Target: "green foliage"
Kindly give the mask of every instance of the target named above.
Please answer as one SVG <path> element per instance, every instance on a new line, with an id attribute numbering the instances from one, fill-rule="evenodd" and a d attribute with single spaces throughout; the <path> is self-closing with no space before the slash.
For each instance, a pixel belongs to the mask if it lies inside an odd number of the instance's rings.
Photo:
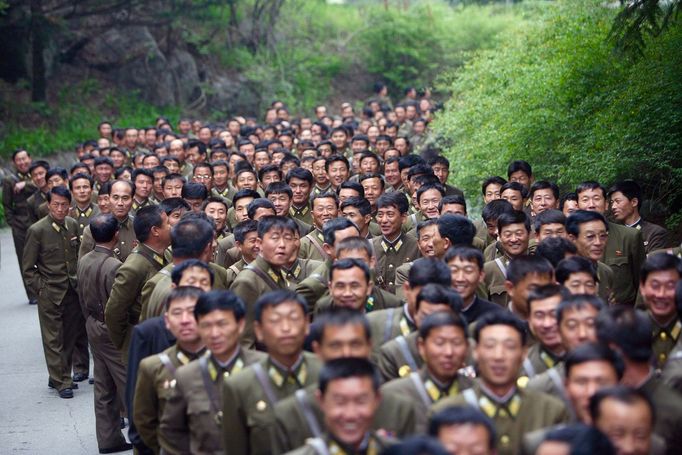
<path id="1" fill-rule="evenodd" d="M 616 13 L 598 0 L 589 0 L 578 5 L 574 2 L 544 3 L 539 19 L 526 21 L 503 35 L 503 44 L 493 51 L 482 51 L 455 75 L 449 89 L 453 95 L 434 125 L 452 162 L 452 180 L 465 188 L 470 195 L 478 194 L 480 182 L 487 175 L 504 175 L 508 163 L 514 159 L 526 159 L 533 165 L 536 176 L 557 181 L 566 190 L 587 179 L 599 180 L 605 186 L 624 178 L 634 178 L 643 185 L 655 212 L 671 216 L 669 222 L 678 219 L 682 197 L 682 187 L 676 184 L 682 176 L 682 63 L 682 27 L 673 24 L 669 32 L 649 42 L 642 58 L 634 62 L 620 58 L 606 39 Z"/>
<path id="2" fill-rule="evenodd" d="M 28 103 L 10 104 L 4 101 L 0 106 L 0 111 L 6 126 L 0 137 L 0 154 L 4 157 L 8 157 L 16 147 L 25 147 L 35 155 L 42 155 L 73 150 L 74 144 L 97 137 L 97 126 L 100 121 L 107 120 L 118 126 L 142 126 L 153 125 L 157 116 L 164 115 L 173 117 L 180 114 L 177 108 L 157 108 L 137 98 L 135 93 L 121 94 L 114 91 L 104 90 L 96 80 L 85 79 L 76 86 L 62 89 L 53 103 Z"/>

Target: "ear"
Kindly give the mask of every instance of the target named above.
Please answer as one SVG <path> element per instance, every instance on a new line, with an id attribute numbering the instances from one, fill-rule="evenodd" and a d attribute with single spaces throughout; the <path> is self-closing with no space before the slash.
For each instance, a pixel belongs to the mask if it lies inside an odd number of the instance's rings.
<path id="1" fill-rule="evenodd" d="M 372 294 L 373 288 L 373 284 L 374 286 L 373 280 L 370 279 L 367 292 L 367 297 L 368 297 Z"/>
<path id="2" fill-rule="evenodd" d="M 636 207 L 639 208 L 639 202 L 638 198 L 635 197 L 630 200 L 630 205 L 631 203 L 632 207 Z"/>
<path id="3" fill-rule="evenodd" d="M 254 332 L 258 341 L 262 343 L 263 341 L 263 335 L 261 326 L 259 322 L 258 321 L 254 321 L 253 328 L 254 328 Z"/>
<path id="4" fill-rule="evenodd" d="M 324 251 L 330 258 L 334 258 L 334 252 L 335 254 L 334 247 L 326 243 L 323 243 L 322 247 Z"/>
<path id="5" fill-rule="evenodd" d="M 316 389 L 315 392 L 315 398 L 319 406 L 322 407 L 322 403 L 323 399 L 322 395 L 319 389 Z"/>
<path id="6" fill-rule="evenodd" d="M 169 318 L 168 317 L 167 311 L 165 312 L 164 313 L 164 318 L 165 328 L 168 330 L 170 330 Z"/>
<path id="7" fill-rule="evenodd" d="M 417 345 L 419 354 L 422 359 L 426 358 L 425 357 L 424 352 L 425 354 L 424 340 L 420 337 L 418 337 L 417 340 Z"/>
<path id="8" fill-rule="evenodd" d="M 445 246 L 444 251 L 447 251 L 452 245 L 452 243 L 450 239 L 446 237 L 443 238 L 443 239 Z"/>
<path id="9" fill-rule="evenodd" d="M 576 236 L 570 233 L 567 234 L 569 240 L 574 243 L 575 243 L 577 239 Z"/>
<path id="10" fill-rule="evenodd" d="M 484 269 L 481 269 L 480 271 L 479 280 L 479 284 L 484 282 L 485 280 L 485 273 Z"/>
<path id="11" fill-rule="evenodd" d="M 513 296 L 514 288 L 514 286 L 512 282 L 508 280 L 505 280 L 504 285 L 506 291 L 510 298 Z"/>
<path id="12" fill-rule="evenodd" d="M 238 332 L 240 336 L 243 334 L 245 328 L 246 320 L 243 318 L 239 321 L 238 326 Z"/>

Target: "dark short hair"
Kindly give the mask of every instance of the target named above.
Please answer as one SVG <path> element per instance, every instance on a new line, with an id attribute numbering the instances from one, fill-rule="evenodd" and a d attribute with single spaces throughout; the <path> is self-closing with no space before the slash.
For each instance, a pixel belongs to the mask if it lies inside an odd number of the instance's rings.
<path id="1" fill-rule="evenodd" d="M 640 276 L 640 283 L 645 283 L 649 275 L 654 272 L 674 270 L 677 272 L 679 277 L 682 277 L 682 262 L 678 256 L 664 252 L 660 252 L 647 257 L 641 269 Z"/>
<path id="2" fill-rule="evenodd" d="M 458 292 L 453 289 L 449 286 L 445 286 L 440 284 L 430 283 L 422 287 L 416 297 L 416 309 L 419 309 L 421 302 L 426 302 L 434 304 L 446 304 L 453 312 L 457 313 L 461 312 L 463 305 L 462 299 Z"/>
<path id="3" fill-rule="evenodd" d="M 473 223 L 466 217 L 460 215 L 450 214 L 444 214 L 438 218 L 437 223 L 440 236 L 449 240 L 452 245 L 459 245 L 468 246 L 472 245 L 476 233 L 476 229 Z"/>
<path id="4" fill-rule="evenodd" d="M 532 177 L 532 167 L 527 161 L 523 160 L 515 160 L 510 163 L 507 169 L 507 174 L 509 178 L 514 173 L 520 171 L 524 172 L 528 177 Z"/>
<path id="5" fill-rule="evenodd" d="M 192 182 L 184 183 L 181 193 L 182 197 L 186 199 L 199 199 L 204 200 L 208 198 L 209 194 L 208 190 L 204 184 Z"/>
<path id="6" fill-rule="evenodd" d="M 366 340 L 371 340 L 371 327 L 365 314 L 356 310 L 344 307 L 333 307 L 333 306 L 322 311 L 316 315 L 310 329 L 310 337 L 312 341 L 322 342 L 324 337 L 324 332 L 326 328 L 331 326 L 336 327 L 351 325 L 358 325 L 363 327 Z"/>
<path id="7" fill-rule="evenodd" d="M 604 225 L 606 230 L 608 231 L 608 224 L 606 218 L 600 213 L 594 211 L 578 210 L 568 215 L 566 222 L 566 232 L 577 237 L 580 233 L 580 226 L 586 222 L 601 221 Z"/>
<path id="8" fill-rule="evenodd" d="M 592 262 L 586 258 L 579 256 L 571 256 L 560 261 L 556 267 L 555 272 L 555 277 L 558 283 L 562 286 L 570 277 L 570 275 L 577 273 L 585 273 L 591 276 L 595 282 L 598 281 L 598 277 L 596 268 Z"/>
<path id="9" fill-rule="evenodd" d="M 188 259 L 173 267 L 171 274 L 171 281 L 176 285 L 178 285 L 184 273 L 187 269 L 196 267 L 201 268 L 207 271 L 210 277 L 211 287 L 214 283 L 214 273 L 208 264 L 198 259 Z"/>
<path id="10" fill-rule="evenodd" d="M 578 198 L 577 194 L 574 192 L 568 192 L 570 193 L 566 193 L 560 197 L 559 204 L 559 210 L 563 210 L 566 202 L 569 201 L 573 201 L 577 202 Z"/>
<path id="11" fill-rule="evenodd" d="M 273 182 L 268 185 L 265 191 L 265 198 L 269 197 L 270 195 L 283 194 L 287 195 L 290 199 L 294 196 L 291 187 L 285 182 L 278 181 L 280 182 Z"/>
<path id="12" fill-rule="evenodd" d="M 599 313 L 596 320 L 597 336 L 599 341 L 607 345 L 615 344 L 625 357 L 639 363 L 649 362 L 653 354 L 652 341 L 653 325 L 651 319 L 642 311 L 636 310 L 632 307 L 623 305 L 617 305 L 606 308 Z"/>
<path id="13" fill-rule="evenodd" d="M 375 255 L 374 251 L 373 246 L 370 240 L 360 237 L 356 236 L 354 237 L 347 237 L 337 244 L 335 244 L 336 255 L 338 259 L 338 257 L 340 252 L 344 251 L 361 250 L 366 252 L 368 257 L 371 258 Z"/>
<path id="14" fill-rule="evenodd" d="M 177 300 L 186 299 L 198 299 L 203 291 L 199 288 L 192 286 L 178 286 L 180 287 L 173 288 L 164 301 L 164 307 L 165 311 L 169 310 L 172 303 Z"/>
<path id="15" fill-rule="evenodd" d="M 444 286 L 451 286 L 451 275 L 449 267 L 442 261 L 432 258 L 420 258 L 413 262 L 408 275 L 408 283 L 410 287 L 424 286 L 430 283 L 440 284 Z"/>
<path id="16" fill-rule="evenodd" d="M 554 273 L 554 269 L 549 261 L 543 257 L 523 255 L 511 260 L 507 268 L 506 279 L 512 283 L 515 286 L 521 282 L 525 277 L 531 274 L 546 275 L 553 277 Z"/>
<path id="17" fill-rule="evenodd" d="M 406 214 L 409 209 L 409 202 L 406 196 L 403 192 L 399 191 L 392 191 L 394 192 L 385 193 L 380 196 L 376 201 L 376 205 L 377 209 L 387 208 L 390 207 L 394 207 L 398 210 L 400 214 Z"/>
<path id="18" fill-rule="evenodd" d="M 335 246 L 336 240 L 336 231 L 342 230 L 354 227 L 359 230 L 355 224 L 351 221 L 346 218 L 339 217 L 330 220 L 325 223 L 322 230 L 324 241 L 327 244 L 331 246 Z"/>
<path id="19" fill-rule="evenodd" d="M 540 286 L 530 291 L 527 298 L 529 313 L 532 308 L 532 302 L 540 300 L 544 300 L 558 295 L 562 297 L 569 294 L 567 292 L 562 286 L 553 283 Z"/>
<path id="20" fill-rule="evenodd" d="M 654 405 L 650 396 L 643 390 L 621 385 L 602 388 L 596 391 L 590 399 L 589 406 L 590 415 L 593 422 L 597 421 L 601 414 L 601 403 L 607 399 L 612 399 L 618 402 L 629 405 L 635 404 L 637 401 L 644 402 L 650 410 L 651 416 L 651 422 L 652 432 L 656 418 Z"/>
<path id="21" fill-rule="evenodd" d="M 325 199 L 329 198 L 334 200 L 336 206 L 338 209 L 338 203 L 339 203 L 337 194 L 336 193 L 329 191 L 322 193 L 312 193 L 309 198 L 310 202 L 311 210 L 314 206 L 314 202 L 319 199 Z"/>
<path id="22" fill-rule="evenodd" d="M 38 168 L 42 168 L 46 171 L 50 169 L 50 163 L 44 160 L 35 160 L 37 161 L 33 161 L 28 170 L 28 171 L 30 175 L 34 170 Z"/>
<path id="23" fill-rule="evenodd" d="M 452 204 L 462 205 L 466 214 L 467 210 L 467 205 L 464 196 L 457 194 L 453 194 L 451 195 L 447 195 L 443 197 L 439 205 L 439 212 L 443 210 L 443 206 Z"/>
<path id="24" fill-rule="evenodd" d="M 364 187 L 359 183 L 351 181 L 344 181 L 337 189 L 336 191 L 337 195 L 339 194 L 342 189 L 350 189 L 355 191 L 358 192 L 358 197 L 363 198 L 365 197 Z"/>
<path id="25" fill-rule="evenodd" d="M 159 203 L 158 205 L 161 210 L 169 216 L 173 211 L 180 209 L 190 210 L 191 208 L 187 202 L 183 199 L 179 197 L 174 197 L 170 198 L 166 198 Z"/>
<path id="26" fill-rule="evenodd" d="M 507 190 L 510 190 L 519 192 L 522 198 L 525 199 L 528 197 L 528 192 L 527 188 L 523 185 L 517 182 L 506 182 L 500 189 L 500 193 L 501 193 Z"/>
<path id="27" fill-rule="evenodd" d="M 504 213 L 513 213 L 514 211 L 513 206 L 507 201 L 503 199 L 499 199 L 488 202 L 483 208 L 482 211 L 482 217 L 485 222 L 496 220 Z"/>
<path id="28" fill-rule="evenodd" d="M 247 207 L 247 215 L 249 219 L 254 219 L 258 209 L 267 209 L 272 210 L 273 213 L 276 214 L 276 210 L 272 202 L 268 199 L 259 197 L 250 202 Z"/>
<path id="29" fill-rule="evenodd" d="M 582 192 L 590 190 L 601 190 L 604 198 L 606 198 L 607 194 L 606 190 L 601 184 L 596 181 L 584 181 L 578 185 L 575 191 L 576 195 L 578 195 Z"/>
<path id="30" fill-rule="evenodd" d="M 60 177 L 64 180 L 68 180 L 68 173 L 66 169 L 62 167 L 52 167 L 47 170 L 46 174 L 46 178 L 48 181 L 51 177 L 56 175 Z"/>
<path id="31" fill-rule="evenodd" d="M 340 208 L 342 210 L 347 207 L 352 207 L 357 208 L 360 214 L 364 216 L 371 214 L 371 204 L 366 198 L 362 197 L 351 197 L 341 203 Z"/>
<path id="32" fill-rule="evenodd" d="M 637 199 L 639 203 L 638 207 L 642 208 L 641 207 L 642 201 L 642 191 L 640 186 L 633 180 L 625 180 L 616 183 L 609 189 L 608 196 L 612 196 L 616 192 L 621 192 L 628 200 Z"/>
<path id="33" fill-rule="evenodd" d="M 559 196 L 559 188 L 554 182 L 550 182 L 545 180 L 540 180 L 542 181 L 537 181 L 532 184 L 529 191 L 529 197 L 532 199 L 536 191 L 548 189 L 552 191 L 554 197 L 558 202 Z"/>
<path id="34" fill-rule="evenodd" d="M 312 187 L 314 180 L 313 174 L 309 170 L 297 167 L 292 169 L 287 173 L 286 178 L 286 183 L 289 184 L 292 178 L 296 178 L 308 182 Z"/>
<path id="35" fill-rule="evenodd" d="M 561 325 L 565 312 L 571 310 L 580 310 L 590 306 L 598 313 L 606 306 L 603 300 L 597 296 L 582 294 L 577 294 L 575 295 L 569 295 L 565 296 L 557 309 L 557 323 Z"/>
<path id="36" fill-rule="evenodd" d="M 407 454 L 430 455 L 448 455 L 450 454 L 437 439 L 425 436 L 426 435 L 414 435 L 407 438 L 396 444 L 389 447 L 382 451 L 382 455 L 403 455 Z"/>
<path id="37" fill-rule="evenodd" d="M 257 232 L 258 226 L 258 222 L 251 219 L 249 219 L 239 223 L 234 227 L 233 232 L 235 241 L 242 243 L 245 241 L 247 234 L 253 232 Z"/>
<path id="38" fill-rule="evenodd" d="M 138 176 L 142 175 L 149 178 L 153 181 L 154 179 L 153 174 L 150 170 L 142 168 L 137 168 L 132 170 L 131 179 L 134 183 Z"/>
<path id="39" fill-rule="evenodd" d="M 294 302 L 300 307 L 304 315 L 307 314 L 308 308 L 305 300 L 301 295 L 289 290 L 274 290 L 266 293 L 259 297 L 255 303 L 254 310 L 254 320 L 260 322 L 262 321 L 262 315 L 265 309 L 275 307 L 286 302 Z"/>
<path id="40" fill-rule="evenodd" d="M 344 259 L 338 260 L 333 263 L 330 268 L 329 275 L 329 281 L 332 282 L 334 273 L 337 270 L 348 270 L 354 268 L 358 268 L 362 271 L 365 278 L 367 285 L 370 281 L 370 270 L 367 264 L 362 261 L 358 259 L 352 258 L 346 258 Z"/>
<path id="41" fill-rule="evenodd" d="M 566 225 L 566 216 L 559 210 L 553 209 L 549 209 L 551 210 L 546 210 L 536 215 L 533 225 L 534 231 L 538 233 L 543 225 L 552 224 L 559 224 Z"/>
<path id="42" fill-rule="evenodd" d="M 486 190 L 489 185 L 494 184 L 502 186 L 507 182 L 505 179 L 499 176 L 492 176 L 487 178 L 482 182 L 481 191 L 482 189 L 482 193 L 485 197 Z"/>
<path id="43" fill-rule="evenodd" d="M 251 189 L 242 189 L 238 191 L 237 191 L 233 197 L 232 200 L 233 206 L 236 206 L 237 202 L 241 199 L 246 198 L 251 198 L 256 199 L 260 198 L 260 194 L 256 191 Z"/>
<path id="44" fill-rule="evenodd" d="M 299 231 L 298 227 L 294 220 L 288 217 L 273 215 L 272 216 L 268 215 L 261 218 L 258 222 L 258 237 L 262 239 L 267 233 L 273 230 L 288 231 L 295 235 L 300 232 Z"/>
<path id="45" fill-rule="evenodd" d="M 110 214 L 100 214 L 96 215 L 91 219 L 89 224 L 92 236 L 96 243 L 107 243 L 113 240 L 114 236 L 119 230 L 119 225 L 114 215 L 109 213 Z"/>
<path id="46" fill-rule="evenodd" d="M 215 228 L 209 221 L 198 218 L 190 217 L 188 218 L 184 217 L 171 229 L 171 241 L 172 253 L 174 258 L 197 258 L 213 240 Z"/>
<path id="47" fill-rule="evenodd" d="M 483 254 L 479 249 L 469 246 L 453 246 L 448 249 L 443 258 L 443 262 L 448 263 L 454 259 L 458 258 L 464 261 L 475 263 L 479 269 L 479 271 L 483 271 L 484 261 Z"/>
<path id="48" fill-rule="evenodd" d="M 513 224 L 523 224 L 527 232 L 530 233 L 530 219 L 526 213 L 523 210 L 501 213 L 497 219 L 497 224 L 498 232 L 501 232 L 503 228 L 509 226 Z"/>
<path id="49" fill-rule="evenodd" d="M 157 205 L 149 205 L 141 208 L 137 211 L 133 221 L 133 226 L 136 237 L 139 242 L 146 242 L 149 238 L 152 227 L 161 227 L 163 222 L 162 211 Z"/>
<path id="50" fill-rule="evenodd" d="M 429 423 L 429 436 L 437 437 L 442 428 L 455 425 L 478 425 L 482 426 L 487 430 L 488 436 L 488 446 L 491 450 L 495 448 L 496 442 L 496 432 L 494 422 L 479 409 L 468 405 L 454 406 L 448 407 L 433 415 Z"/>
<path id="51" fill-rule="evenodd" d="M 475 325 L 474 332 L 474 338 L 477 343 L 480 341 L 480 335 L 483 329 L 489 326 L 500 325 L 505 325 L 511 327 L 518 332 L 521 340 L 521 345 L 525 346 L 527 338 L 527 334 L 526 327 L 522 321 L 516 316 L 509 312 L 501 311 L 496 311 L 494 312 L 488 312 L 478 319 Z"/>
<path id="52" fill-rule="evenodd" d="M 418 331 L 419 333 L 419 338 L 426 340 L 432 331 L 441 327 L 448 327 L 452 326 L 460 328 L 464 334 L 466 339 L 467 333 L 467 322 L 464 316 L 460 312 L 446 311 L 438 311 L 425 317 L 421 324 Z"/>
<path id="53" fill-rule="evenodd" d="M 559 262 L 565 259 L 568 254 L 577 255 L 577 248 L 575 244 L 566 238 L 562 237 L 550 237 L 542 240 L 536 247 L 535 256 L 546 258 L 555 268 Z"/>
<path id="54" fill-rule="evenodd" d="M 567 379 L 570 375 L 571 370 L 574 366 L 593 361 L 604 361 L 612 365 L 617 375 L 618 381 L 622 378 L 625 367 L 622 358 L 613 350 L 607 346 L 600 343 L 587 342 L 578 346 L 573 350 L 568 352 L 565 358 L 565 372 Z"/>
<path id="55" fill-rule="evenodd" d="M 214 311 L 228 311 L 232 312 L 236 321 L 242 320 L 245 316 L 246 312 L 245 305 L 242 299 L 233 292 L 226 290 L 212 290 L 201 295 L 198 300 L 194 310 L 194 315 L 196 320 Z"/>
<path id="56" fill-rule="evenodd" d="M 418 204 L 421 199 L 421 196 L 426 192 L 432 190 L 436 190 L 441 196 L 441 201 L 445 194 L 445 188 L 440 184 L 431 184 L 427 185 L 424 185 L 419 188 L 416 193 L 416 197 Z"/>
<path id="57" fill-rule="evenodd" d="M 326 362 L 320 371 L 318 381 L 320 393 L 324 395 L 330 383 L 335 380 L 355 378 L 370 378 L 374 392 L 378 392 L 381 381 L 378 370 L 367 358 L 358 358 L 348 357 L 330 360 Z"/>
<path id="58" fill-rule="evenodd" d="M 566 426 L 559 426 L 547 432 L 542 442 L 551 441 L 562 442 L 570 446 L 570 455 L 589 455 L 593 454 L 608 455 L 616 455 L 616 450 L 607 436 L 595 427 L 580 423 L 576 423 Z"/>

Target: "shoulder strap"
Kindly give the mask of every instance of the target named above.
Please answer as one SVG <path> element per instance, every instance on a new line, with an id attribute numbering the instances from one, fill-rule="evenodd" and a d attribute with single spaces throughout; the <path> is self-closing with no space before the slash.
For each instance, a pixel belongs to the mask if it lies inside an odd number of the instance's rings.
<path id="1" fill-rule="evenodd" d="M 565 394 L 565 390 L 562 379 L 559 374 L 555 368 L 550 368 L 547 372 L 549 377 L 554 384 L 565 403 L 566 402 L 569 402 L 568 398 Z"/>
<path id="2" fill-rule="evenodd" d="M 108 258 L 108 256 L 100 263 L 96 271 L 95 280 L 95 288 L 96 292 L 99 297 L 99 305 L 103 315 L 104 312 L 104 306 L 108 298 L 108 293 L 106 288 L 102 285 L 101 274 L 102 269 L 104 265 Z M 101 303 L 104 302 L 104 305 Z"/>
<path id="3" fill-rule="evenodd" d="M 507 269 L 502 260 L 500 259 L 502 258 L 496 258 L 495 261 L 496 264 L 506 278 L 507 275 Z"/>
<path id="4" fill-rule="evenodd" d="M 475 392 L 471 389 L 465 389 L 462 393 L 463 396 L 467 403 L 472 406 L 478 409 L 480 408 L 479 405 Z"/>
<path id="5" fill-rule="evenodd" d="M 416 362 L 413 356 L 408 347 L 407 342 L 404 336 L 399 336 L 401 337 L 396 338 L 397 343 L 404 358 L 407 364 L 411 369 L 413 371 L 417 371 L 418 367 Z"/>
<path id="6" fill-rule="evenodd" d="M 529 379 L 535 376 L 536 375 L 535 370 L 533 366 L 531 361 L 526 357 L 523 362 L 523 367 Z"/>
<path id="7" fill-rule="evenodd" d="M 416 389 L 418 394 L 422 400 L 424 404 L 428 407 L 430 407 L 432 403 L 431 400 L 427 394 L 422 381 L 417 372 L 413 372 L 409 375 Z"/>
<path id="8" fill-rule="evenodd" d="M 245 265 L 245 269 L 251 270 L 262 279 L 264 280 L 269 287 L 273 290 L 279 289 L 277 283 L 267 274 L 263 271 L 257 267 L 250 265 Z"/>
<path id="9" fill-rule="evenodd" d="M 323 439 L 319 437 L 310 438 L 305 442 L 313 448 L 318 455 L 330 455 L 330 452 L 326 444 Z"/>
<path id="10" fill-rule="evenodd" d="M 171 361 L 170 358 L 167 353 L 163 352 L 158 354 L 158 356 L 163 365 L 172 376 L 175 376 L 176 368 Z"/>
<path id="11" fill-rule="evenodd" d="M 240 271 L 236 266 L 237 265 L 233 264 L 228 268 L 236 275 L 238 275 Z"/>
<path id="12" fill-rule="evenodd" d="M 199 364 L 202 376 L 203 383 L 210 400 L 211 407 L 215 413 L 220 412 L 220 400 L 217 395 L 214 384 L 211 380 L 210 375 L 208 369 L 208 356 L 204 355 L 199 358 Z"/>
<path id="13" fill-rule="evenodd" d="M 387 319 L 386 319 L 384 332 L 383 343 L 384 343 L 388 342 L 391 338 L 392 326 L 393 319 L 395 312 L 395 307 L 393 307 L 389 309 Z"/>
<path id="14" fill-rule="evenodd" d="M 266 373 L 265 372 L 260 362 L 253 364 L 254 373 L 264 392 L 268 401 L 269 401 L 271 406 L 274 406 L 278 400 Z"/>
<path id="15" fill-rule="evenodd" d="M 311 432 L 314 438 L 320 438 L 322 434 L 319 424 L 307 400 L 306 393 L 304 389 L 298 389 L 295 393 L 295 398 L 300 406 L 306 421 Z"/>
<path id="16" fill-rule="evenodd" d="M 328 256 L 326 252 L 324 250 L 322 246 L 319 242 L 319 241 L 313 233 L 310 233 L 305 236 L 308 237 L 311 242 L 311 243 L 318 251 L 322 256 L 323 258 L 327 258 Z"/>

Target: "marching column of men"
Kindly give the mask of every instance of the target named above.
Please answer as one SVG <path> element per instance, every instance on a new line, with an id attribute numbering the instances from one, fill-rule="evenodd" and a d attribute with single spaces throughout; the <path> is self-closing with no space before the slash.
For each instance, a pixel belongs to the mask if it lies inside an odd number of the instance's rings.
<path id="1" fill-rule="evenodd" d="M 482 218 L 469 219 L 466 205 L 477 205 L 454 186 L 448 160 L 435 149 L 428 128 L 431 104 L 410 99 L 390 108 L 383 88 L 358 118 L 346 102 L 340 118 L 331 118 L 321 105 L 312 117 L 292 118 L 280 102 L 267 111 L 264 124 L 238 116 L 221 125 L 181 120 L 175 128 L 163 117 L 151 128 L 114 130 L 107 121 L 99 125 L 100 140 L 78 149 L 78 162 L 69 170 L 32 160 L 26 149 L 12 154 L 14 168 L 3 181 L 3 201 L 29 302 L 36 303 L 50 387 L 66 400 L 89 375 L 88 343 L 93 360 L 96 433 L 100 454 L 134 449 L 141 454 L 302 454 L 463 453 L 498 454 L 569 453 L 577 446 L 595 453 L 674 454 L 681 445 L 682 409 L 682 246 L 672 247 L 666 229 L 641 218 L 642 190 L 634 180 L 619 181 L 609 189 L 589 180 L 564 195 L 552 181 L 536 180 L 529 162 L 512 161 L 504 177 L 482 177 Z M 122 431 L 122 416 L 128 416 L 128 440 Z"/>

